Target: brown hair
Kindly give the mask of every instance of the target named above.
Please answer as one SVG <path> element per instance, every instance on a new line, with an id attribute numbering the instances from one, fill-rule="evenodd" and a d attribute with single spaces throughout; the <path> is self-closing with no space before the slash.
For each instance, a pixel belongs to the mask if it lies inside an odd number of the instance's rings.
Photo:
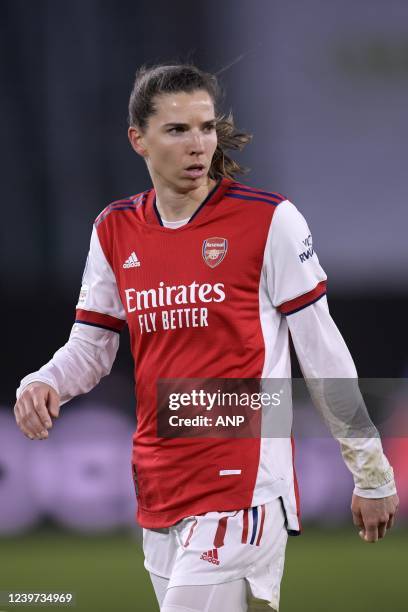
<path id="1" fill-rule="evenodd" d="M 149 117 L 156 112 L 154 97 L 161 94 L 183 92 L 188 93 L 199 90 L 205 90 L 211 96 L 216 110 L 220 99 L 220 88 L 216 76 L 202 71 L 192 64 L 176 64 L 172 65 L 162 64 L 148 68 L 144 65 L 137 71 L 129 102 L 129 124 L 143 130 L 147 127 Z M 210 178 L 217 179 L 225 177 L 233 178 L 235 174 L 247 172 L 247 170 L 227 154 L 226 150 L 242 150 L 252 137 L 249 133 L 239 130 L 235 127 L 232 114 L 216 116 L 216 129 L 218 140 L 217 147 L 213 157 L 209 173 Z"/>

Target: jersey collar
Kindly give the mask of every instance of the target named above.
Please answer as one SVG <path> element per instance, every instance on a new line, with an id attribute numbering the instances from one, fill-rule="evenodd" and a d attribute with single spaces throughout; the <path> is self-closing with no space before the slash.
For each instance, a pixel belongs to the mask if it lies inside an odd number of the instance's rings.
<path id="1" fill-rule="evenodd" d="M 187 224 L 183 226 L 179 230 L 204 219 L 212 212 L 214 208 L 223 197 L 226 191 L 232 182 L 231 179 L 223 178 L 217 182 L 213 189 L 209 193 L 205 199 L 199 206 L 190 218 Z M 165 230 L 178 231 L 170 228 L 165 228 L 156 205 L 156 194 L 153 188 L 148 192 L 144 210 L 145 222 L 151 225 L 161 226 Z"/>

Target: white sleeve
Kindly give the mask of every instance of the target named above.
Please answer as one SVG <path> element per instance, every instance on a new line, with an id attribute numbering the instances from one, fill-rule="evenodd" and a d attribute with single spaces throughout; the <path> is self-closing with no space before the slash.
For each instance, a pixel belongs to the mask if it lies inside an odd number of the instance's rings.
<path id="1" fill-rule="evenodd" d="M 273 217 L 266 247 L 265 260 L 268 288 L 272 303 L 282 314 L 287 314 L 307 305 L 320 298 L 325 293 L 327 276 L 321 266 L 313 246 L 312 235 L 304 218 L 292 203 L 286 200 L 277 207 Z"/>
<path id="2" fill-rule="evenodd" d="M 92 326 L 83 325 L 74 323 L 68 342 L 54 354 L 53 358 L 36 372 L 30 374 L 23 378 L 17 391 L 17 399 L 28 384 L 37 381 L 43 382 L 51 386 L 58 392 L 62 404 L 67 402 L 74 397 L 80 394 L 86 393 L 96 386 L 102 377 L 110 373 L 119 345 L 119 335 L 115 332 Z"/>
<path id="3" fill-rule="evenodd" d="M 67 343 L 55 353 L 52 359 L 39 370 L 23 378 L 17 391 L 17 399 L 28 384 L 35 381 L 40 381 L 48 384 L 58 392 L 63 403 L 80 394 L 90 391 L 99 381 L 104 376 L 110 372 L 119 346 L 119 333 L 125 324 L 125 314 L 120 298 L 114 274 L 101 247 L 95 226 L 91 238 L 90 248 L 82 281 L 82 285 L 76 312 L 76 320 Z"/>
<path id="4" fill-rule="evenodd" d="M 319 388 L 319 380 L 323 382 L 329 379 L 357 379 L 356 368 L 346 345 L 329 312 L 325 295 L 319 301 L 288 316 L 287 321 L 301 369 L 306 380 L 317 379 L 314 391 Z M 355 485 L 354 493 L 363 497 L 376 498 L 389 496 L 396 493 L 393 470 L 383 452 L 381 441 L 377 431 L 372 424 L 372 434 L 368 437 L 338 437 L 344 461 L 353 474 Z M 330 422 L 336 415 L 337 406 L 341 406 L 343 402 L 330 393 L 330 400 L 327 404 L 328 393 L 313 392 L 313 396 L 318 409 L 322 414 L 326 422 Z M 341 393 L 342 388 L 341 384 L 333 387 Z M 319 399 L 316 403 L 316 395 Z"/>
<path id="5" fill-rule="evenodd" d="M 81 289 L 77 306 L 77 321 L 86 324 L 99 326 L 117 331 L 121 331 L 126 322 L 126 315 L 120 298 L 115 276 L 111 267 L 102 249 L 96 228 L 94 227 L 92 232 L 89 252 L 83 276 Z"/>

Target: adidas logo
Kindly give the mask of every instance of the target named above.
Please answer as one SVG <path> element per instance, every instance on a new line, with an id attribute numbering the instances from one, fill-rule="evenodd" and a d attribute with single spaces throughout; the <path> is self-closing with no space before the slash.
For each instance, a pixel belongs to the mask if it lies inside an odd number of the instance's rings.
<path id="1" fill-rule="evenodd" d="M 125 269 L 135 267 L 140 267 L 141 264 L 137 257 L 135 252 L 133 251 L 126 261 L 124 262 L 123 267 Z"/>
<path id="2" fill-rule="evenodd" d="M 221 564 L 218 558 L 218 553 L 217 549 L 213 549 L 202 554 L 200 558 L 200 559 L 216 565 L 217 565 Z"/>

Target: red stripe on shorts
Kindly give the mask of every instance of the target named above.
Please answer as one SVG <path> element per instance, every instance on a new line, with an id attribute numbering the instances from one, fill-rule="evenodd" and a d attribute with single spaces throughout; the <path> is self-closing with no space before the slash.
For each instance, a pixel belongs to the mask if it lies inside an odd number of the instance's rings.
<path id="1" fill-rule="evenodd" d="M 248 509 L 243 510 L 243 528 L 241 542 L 243 544 L 247 543 L 248 531 Z"/>
<path id="2" fill-rule="evenodd" d="M 214 547 L 218 548 L 223 546 L 227 527 L 228 516 L 221 518 L 218 523 L 218 525 L 214 539 Z"/>
<path id="3" fill-rule="evenodd" d="M 258 536 L 256 543 L 256 546 L 259 546 L 262 537 L 264 525 L 266 511 L 265 509 L 265 505 L 264 503 L 261 507 L 261 519 L 260 528 Z"/>
<path id="4" fill-rule="evenodd" d="M 195 527 L 196 527 L 198 521 L 195 519 L 190 529 L 190 531 L 185 543 L 184 542 L 184 547 L 188 547 L 191 538 Z"/>

